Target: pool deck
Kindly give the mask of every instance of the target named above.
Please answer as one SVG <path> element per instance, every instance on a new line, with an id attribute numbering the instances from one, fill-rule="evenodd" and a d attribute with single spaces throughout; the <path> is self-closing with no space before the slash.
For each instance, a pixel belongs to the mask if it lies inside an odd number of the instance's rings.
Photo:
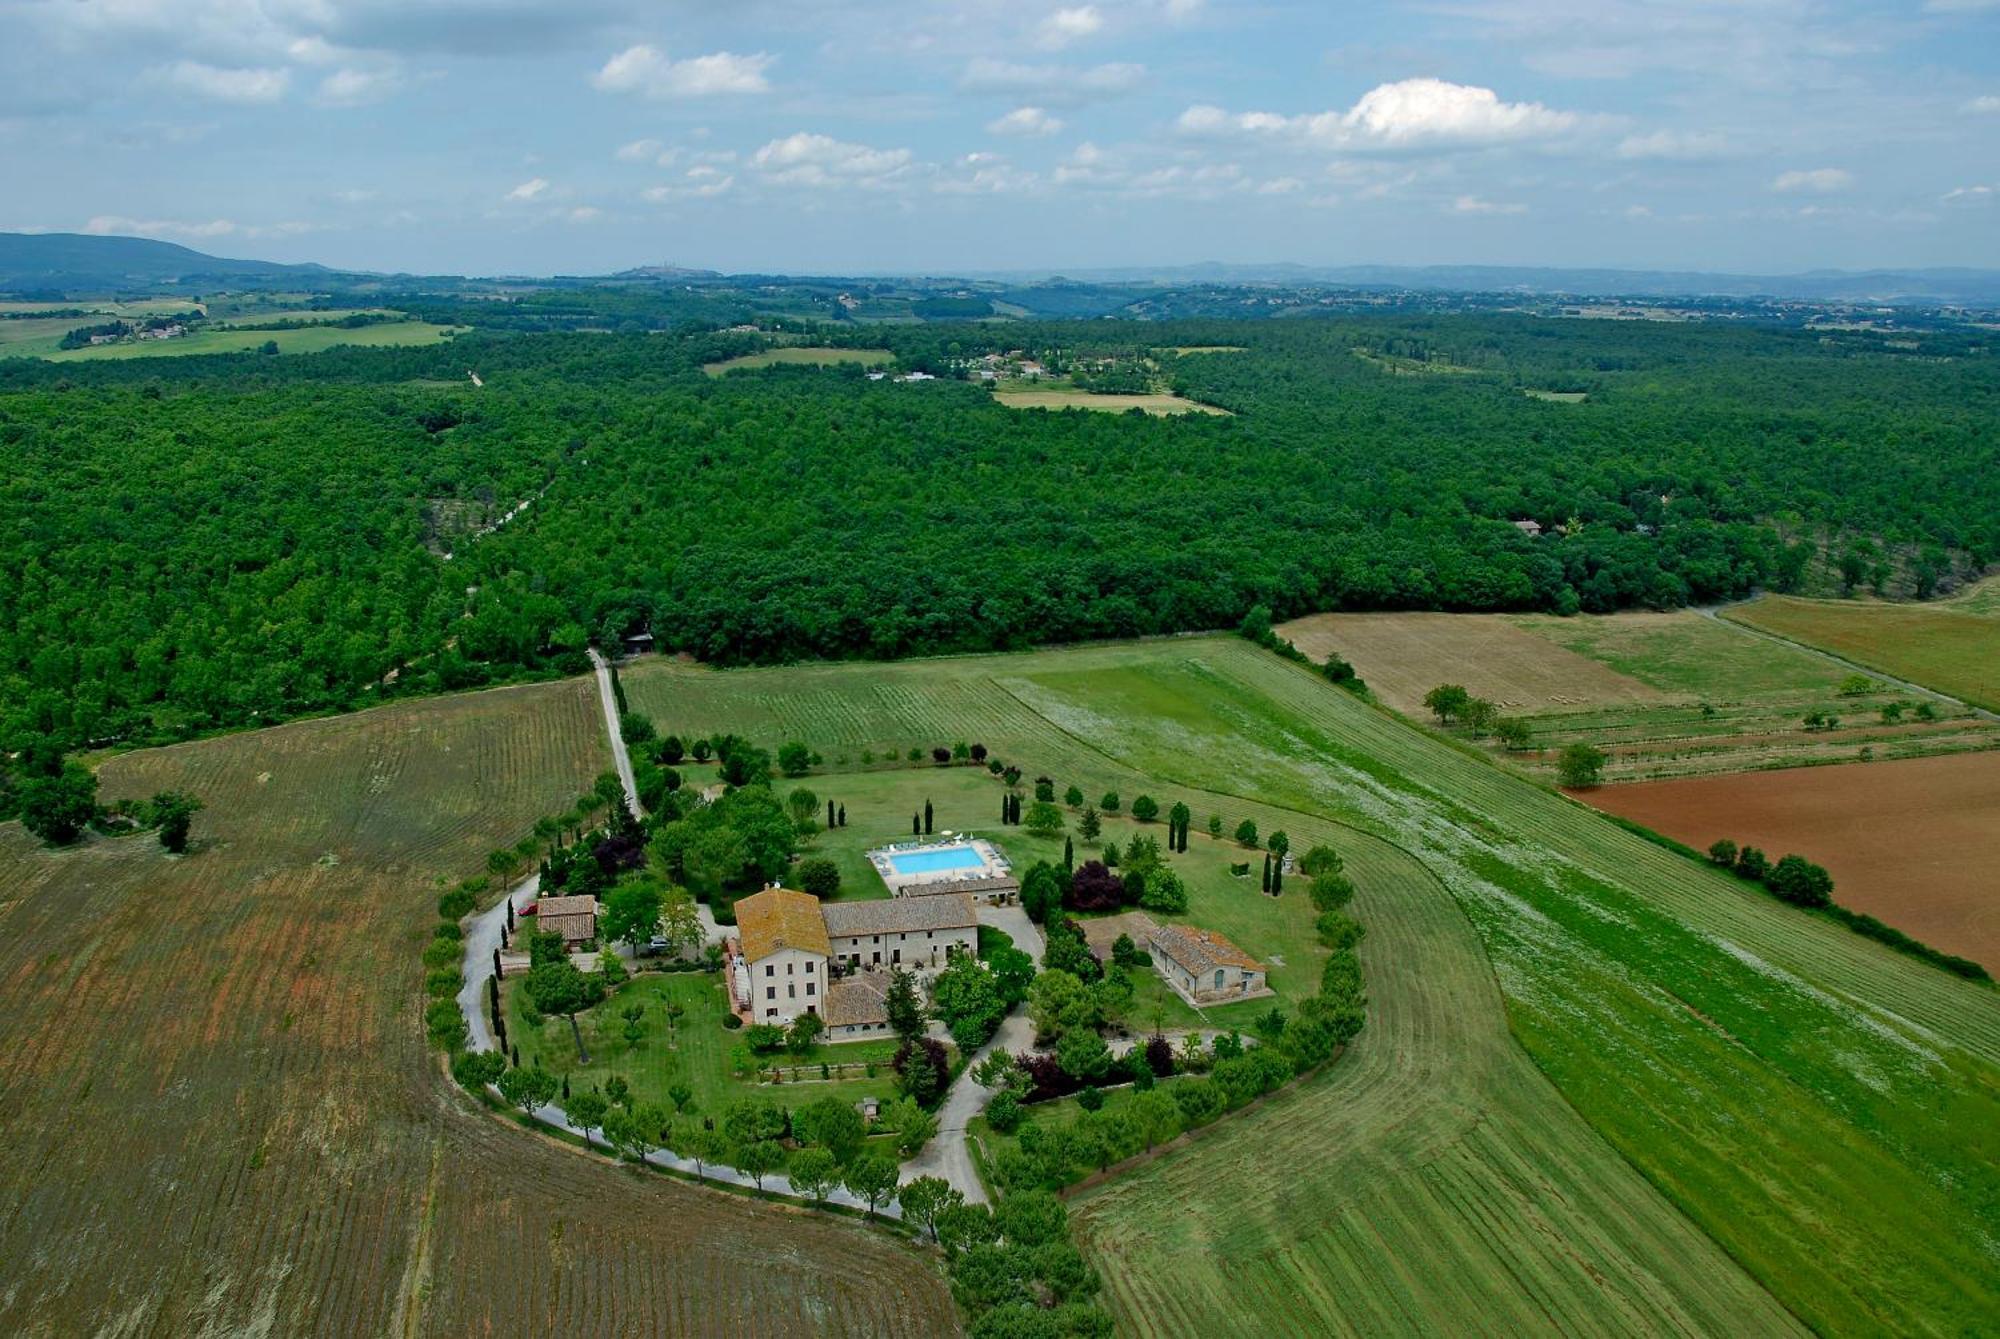
<path id="1" fill-rule="evenodd" d="M 926 839 L 890 845 L 868 851 L 866 857 L 895 897 L 963 890 L 985 896 L 990 900 L 1000 900 L 1018 886 L 1010 875 L 1010 863 L 991 841 L 969 834 L 945 833 Z M 912 871 L 898 870 L 893 862 L 895 857 L 960 847 L 968 849 L 977 860 L 946 868 Z"/>

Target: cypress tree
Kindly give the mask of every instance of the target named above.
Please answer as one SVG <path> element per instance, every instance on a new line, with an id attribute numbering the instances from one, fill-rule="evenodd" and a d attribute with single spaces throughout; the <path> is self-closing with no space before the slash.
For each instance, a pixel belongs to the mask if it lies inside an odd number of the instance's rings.
<path id="1" fill-rule="evenodd" d="M 1066 836 L 1065 841 L 1065 848 L 1063 861 L 1065 869 L 1074 870 L 1074 855 L 1073 840 Z"/>
<path id="2" fill-rule="evenodd" d="M 912 820 L 913 828 L 913 836 L 919 836 L 923 834 L 921 815 L 913 812 Z"/>
<path id="3" fill-rule="evenodd" d="M 510 932 L 515 929 L 515 908 L 510 896 L 506 901 L 505 926 L 506 930 Z M 542 863 L 542 868 L 546 873 L 547 863 L 545 859 Z"/>
<path id="4" fill-rule="evenodd" d="M 927 798 L 924 804 L 923 817 L 923 831 L 928 836 L 933 830 L 933 809 L 931 801 Z"/>
<path id="5" fill-rule="evenodd" d="M 830 830 L 836 826 L 836 810 L 834 801 L 829 799 L 827 805 L 827 826 Z"/>
<path id="6" fill-rule="evenodd" d="M 494 988 L 497 998 L 497 982 L 504 974 L 500 959 L 500 950 L 496 947 L 492 954 L 493 974 L 488 980 L 494 984 Z"/>
<path id="7" fill-rule="evenodd" d="M 1267 894 L 1271 891 L 1271 864 L 1268 853 L 1264 856 L 1261 879 L 1261 891 Z"/>
<path id="8" fill-rule="evenodd" d="M 1008 825 L 1011 821 L 1011 797 L 1003 792 L 1002 803 L 1002 814 L 1001 821 L 1003 825 Z"/>
<path id="9" fill-rule="evenodd" d="M 511 1048 L 511 1063 L 514 1068 L 520 1068 L 520 1059 L 518 1047 L 517 1045 Z"/>
<path id="10" fill-rule="evenodd" d="M 838 814 L 838 826 L 845 827 L 846 823 L 844 803 L 839 807 Z"/>

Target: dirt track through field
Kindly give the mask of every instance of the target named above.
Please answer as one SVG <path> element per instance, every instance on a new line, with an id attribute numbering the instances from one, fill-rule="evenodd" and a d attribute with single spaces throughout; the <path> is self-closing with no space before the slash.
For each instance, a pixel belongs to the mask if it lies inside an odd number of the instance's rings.
<path id="1" fill-rule="evenodd" d="M 2000 970 L 2000 816 L 2000 751 L 1983 753 L 1607 786 L 1584 796 L 1595 807 L 1631 819 L 1702 850 L 1721 837 L 1756 846 L 1773 858 L 1794 851 L 1826 867 L 1836 880 L 1836 901 L 1876 917 L 1927 943 Z"/>

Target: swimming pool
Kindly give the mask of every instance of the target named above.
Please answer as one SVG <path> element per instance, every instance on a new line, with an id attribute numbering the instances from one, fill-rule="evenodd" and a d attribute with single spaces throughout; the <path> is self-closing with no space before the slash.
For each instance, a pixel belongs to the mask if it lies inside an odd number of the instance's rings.
<path id="1" fill-rule="evenodd" d="M 986 863 L 983 857 L 969 845 L 956 845 L 897 853 L 887 855 L 888 863 L 897 875 L 904 876 L 983 867 Z"/>

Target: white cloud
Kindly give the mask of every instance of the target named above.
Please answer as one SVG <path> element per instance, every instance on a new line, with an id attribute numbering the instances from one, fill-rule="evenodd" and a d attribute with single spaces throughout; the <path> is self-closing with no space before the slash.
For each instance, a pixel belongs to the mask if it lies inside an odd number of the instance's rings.
<path id="1" fill-rule="evenodd" d="M 1975 114 L 2000 114 L 2000 95 L 1982 95 L 1969 100 L 1964 107 L 1965 112 Z"/>
<path id="2" fill-rule="evenodd" d="M 189 60 L 183 60 L 155 71 L 156 77 L 167 86 L 181 93 L 218 101 L 250 104 L 275 102 L 283 96 L 289 86 L 290 72 L 279 68 L 225 68 Z"/>
<path id="3" fill-rule="evenodd" d="M 1848 170 L 1837 168 L 1789 170 L 1781 173 L 1772 181 L 1772 190 L 1782 193 L 1831 193 L 1846 190 L 1854 184 L 1854 177 Z"/>
<path id="4" fill-rule="evenodd" d="M 1283 195 L 1295 193 L 1304 188 L 1304 183 L 1300 178 L 1287 176 L 1273 179 L 1263 182 L 1256 188 L 1259 195 Z"/>
<path id="5" fill-rule="evenodd" d="M 81 230 L 92 235 L 133 235 L 155 237 L 176 237 L 201 240 L 228 237 L 254 238 L 289 236 L 315 231 L 315 225 L 294 221 L 257 225 L 240 223 L 229 218 L 203 221 L 143 220 L 113 215 L 100 215 L 90 218 Z"/>
<path id="6" fill-rule="evenodd" d="M 584 205 L 572 208 L 567 212 L 567 217 L 571 222 L 586 223 L 594 221 L 601 216 L 601 211 L 596 207 Z"/>
<path id="7" fill-rule="evenodd" d="M 1729 141 L 1722 135 L 1710 132 L 1685 132 L 1661 130 L 1645 134 L 1629 135 L 1620 142 L 1616 151 L 1618 158 L 1637 160 L 1698 161 L 1724 156 L 1729 150 Z"/>
<path id="8" fill-rule="evenodd" d="M 539 198 L 549 190 L 551 184 L 544 178 L 536 177 L 522 182 L 507 193 L 505 199 L 514 202 L 528 202 Z"/>
<path id="9" fill-rule="evenodd" d="M 1989 203 L 2000 193 L 2000 189 L 1990 185 L 1975 185 L 1955 188 L 1944 194 L 1941 198 L 1945 203 L 1964 204 L 1978 204 Z"/>
<path id="10" fill-rule="evenodd" d="M 743 55 L 724 51 L 675 61 L 653 46 L 640 43 L 612 56 L 591 79 L 600 92 L 635 93 L 651 98 L 665 99 L 766 93 L 771 88 L 765 74 L 776 58 L 766 53 Z"/>
<path id="11" fill-rule="evenodd" d="M 1290 116 L 1260 111 L 1233 113 L 1211 105 L 1190 106 L 1176 123 L 1183 134 L 1200 137 L 1256 136 L 1289 137 L 1323 147 L 1399 149 L 1497 144 L 1554 137 L 1574 129 L 1581 121 L 1576 114 L 1551 109 L 1537 102 L 1503 103 L 1492 89 L 1419 78 L 1377 85 L 1345 111 Z"/>
<path id="12" fill-rule="evenodd" d="M 680 182 L 652 187 L 642 192 L 643 198 L 653 203 L 666 203 L 679 199 L 705 199 L 718 197 L 730 191 L 734 184 L 735 178 L 717 168 L 703 165 L 688 169 Z"/>
<path id="13" fill-rule="evenodd" d="M 810 187 L 877 186 L 886 184 L 908 171 L 912 157 L 909 149 L 878 149 L 864 145 L 840 141 L 822 134 L 802 132 L 768 142 L 751 156 L 750 165 L 773 181 Z"/>
<path id="14" fill-rule="evenodd" d="M 1065 124 L 1062 120 L 1035 106 L 1021 106 L 988 123 L 986 129 L 991 133 L 1001 135 L 1044 136 L 1059 132 Z"/>
<path id="15" fill-rule="evenodd" d="M 319 84 L 314 99 L 322 105 L 338 107 L 356 106 L 380 100 L 395 92 L 400 84 L 400 76 L 392 69 L 369 70 L 351 67 L 343 67 L 326 76 Z"/>
<path id="16" fill-rule="evenodd" d="M 1012 95 L 1048 103 L 1072 104 L 1130 93 L 1143 82 L 1146 72 L 1143 65 L 1117 62 L 1081 67 L 1047 64 L 1023 64 L 982 57 L 971 61 L 961 77 L 958 87 L 968 92 Z"/>
<path id="17" fill-rule="evenodd" d="M 660 140 L 647 138 L 630 142 L 617 149 L 614 156 L 617 160 L 625 162 L 643 162 L 656 161 L 663 153 L 666 147 Z"/>
<path id="18" fill-rule="evenodd" d="M 951 170 L 936 180 L 933 189 L 943 195 L 979 195 L 1022 194 L 1039 189 L 1042 183 L 1037 173 L 1012 167 L 999 154 L 974 152 L 964 155 L 951 165 Z"/>
<path id="19" fill-rule="evenodd" d="M 1518 215 L 1526 212 L 1526 206 L 1517 203 L 1495 202 L 1465 193 L 1455 198 L 1451 206 L 1452 212 L 1461 214 L 1484 215 Z"/>
<path id="20" fill-rule="evenodd" d="M 1104 27 L 1104 18 L 1094 5 L 1060 9 L 1046 17 L 1036 30 L 1038 44 L 1046 49 L 1057 50 L 1097 34 Z"/>

